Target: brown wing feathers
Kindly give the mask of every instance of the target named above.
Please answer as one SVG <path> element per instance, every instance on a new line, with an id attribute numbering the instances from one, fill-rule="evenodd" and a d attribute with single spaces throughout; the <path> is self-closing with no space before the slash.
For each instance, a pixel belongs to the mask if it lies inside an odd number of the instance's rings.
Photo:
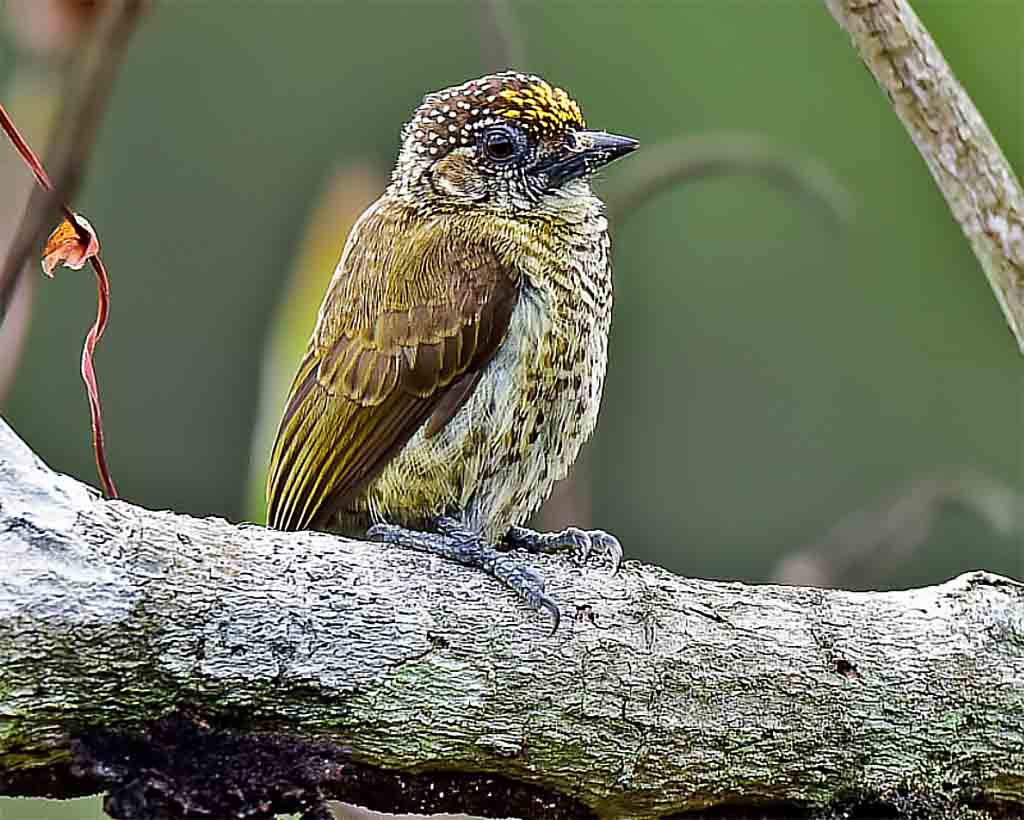
<path id="1" fill-rule="evenodd" d="M 272 455 L 268 481 L 268 524 L 281 530 L 322 526 L 375 476 L 429 418 L 427 435 L 437 434 L 471 394 L 480 373 L 504 338 L 518 292 L 518 280 L 492 252 L 472 242 L 470 230 L 457 234 L 434 227 L 380 231 L 383 209 L 374 209 L 357 225 L 329 290 L 306 355 L 293 384 Z M 390 248 L 374 247 L 381 235 L 393 237 Z"/>

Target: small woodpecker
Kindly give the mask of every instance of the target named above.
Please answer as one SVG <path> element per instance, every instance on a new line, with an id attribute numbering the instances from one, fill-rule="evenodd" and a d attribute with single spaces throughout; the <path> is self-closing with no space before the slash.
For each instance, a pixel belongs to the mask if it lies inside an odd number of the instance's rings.
<path id="1" fill-rule="evenodd" d="M 539 534 L 523 526 L 569 469 L 595 426 L 606 368 L 613 293 L 605 206 L 591 191 L 589 175 L 638 146 L 632 138 L 587 129 L 579 106 L 566 92 L 533 75 L 505 71 L 427 95 L 404 128 L 399 156 L 388 188 L 353 226 L 326 294 L 306 352 L 290 390 L 272 454 L 267 484 L 268 524 L 282 530 L 326 528 L 429 552 L 484 570 L 516 591 L 531 607 L 548 611 L 557 629 L 559 609 L 545 592 L 543 577 L 506 551 L 513 546 L 544 553 L 573 548 L 584 561 L 594 553 L 618 566 L 623 552 L 617 539 L 603 532 L 571 528 L 559 533 Z"/>

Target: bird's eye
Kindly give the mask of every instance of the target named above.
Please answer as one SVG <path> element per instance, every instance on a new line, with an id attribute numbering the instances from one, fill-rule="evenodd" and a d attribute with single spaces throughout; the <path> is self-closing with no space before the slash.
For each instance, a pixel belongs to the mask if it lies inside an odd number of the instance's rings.
<path id="1" fill-rule="evenodd" d="M 521 151 L 522 143 L 517 132 L 507 125 L 497 125 L 484 132 L 482 140 L 482 147 L 487 158 L 496 163 L 505 163 L 518 157 Z"/>

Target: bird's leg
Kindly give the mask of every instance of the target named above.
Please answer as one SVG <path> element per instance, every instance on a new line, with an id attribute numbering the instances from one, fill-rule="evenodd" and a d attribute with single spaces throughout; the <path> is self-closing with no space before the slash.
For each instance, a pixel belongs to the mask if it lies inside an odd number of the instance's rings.
<path id="1" fill-rule="evenodd" d="M 545 593 L 545 581 L 539 573 L 488 543 L 479 535 L 465 528 L 454 519 L 443 517 L 437 520 L 438 533 L 423 532 L 389 524 L 376 524 L 367 531 L 367 536 L 373 540 L 413 549 L 442 557 L 470 567 L 481 569 L 513 590 L 534 610 L 545 610 L 553 620 L 552 634 L 557 629 L 560 619 L 560 612 L 556 602 Z"/>
<path id="2" fill-rule="evenodd" d="M 585 530 L 575 527 L 569 527 L 559 532 L 541 533 L 528 528 L 515 526 L 510 529 L 504 540 L 509 547 L 525 549 L 535 553 L 556 553 L 572 551 L 580 564 L 584 563 L 593 555 L 602 558 L 607 557 L 612 565 L 612 574 L 617 573 L 623 557 L 623 550 L 617 538 L 601 530 Z"/>

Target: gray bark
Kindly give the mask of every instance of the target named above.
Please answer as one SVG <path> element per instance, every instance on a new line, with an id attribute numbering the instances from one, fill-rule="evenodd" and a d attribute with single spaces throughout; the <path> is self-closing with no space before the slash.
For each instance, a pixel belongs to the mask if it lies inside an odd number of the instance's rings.
<path id="1" fill-rule="evenodd" d="M 0 794 L 74 793 L 60 784 L 74 753 L 70 739 L 84 727 L 136 730 L 183 706 L 211 722 L 226 715 L 245 731 L 337 742 L 359 763 L 380 771 L 420 772 L 420 778 L 496 776 L 536 787 L 536 795 L 573 800 L 576 814 L 643 819 L 714 806 L 774 805 L 815 810 L 867 802 L 939 817 L 1024 807 L 1024 584 L 978 571 L 928 589 L 864 593 L 703 581 L 678 577 L 658 568 L 628 561 L 616 577 L 557 558 L 533 557 L 563 609 L 563 626 L 551 637 L 548 623 L 483 574 L 412 552 L 312 533 L 291 534 L 106 501 L 80 482 L 49 470 L 0 420 Z M 363 804 L 375 801 L 357 790 L 332 796 Z M 475 811 L 501 816 L 507 806 L 475 803 Z M 452 806 L 420 800 L 420 810 Z"/>
<path id="2" fill-rule="evenodd" d="M 983 118 L 945 60 L 941 52 L 907 0 L 823 0 L 840 27 L 850 36 L 854 48 L 889 100 L 928 167 L 935 182 L 978 259 L 1021 351 L 1024 352 L 1024 190 Z"/>

